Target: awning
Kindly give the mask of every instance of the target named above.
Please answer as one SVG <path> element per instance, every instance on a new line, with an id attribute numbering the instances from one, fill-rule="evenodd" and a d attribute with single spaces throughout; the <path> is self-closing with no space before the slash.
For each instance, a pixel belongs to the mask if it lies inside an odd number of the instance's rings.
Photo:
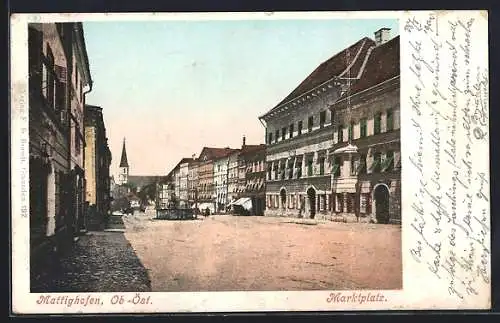
<path id="1" fill-rule="evenodd" d="M 251 210 L 252 206 L 252 203 L 251 198 L 245 197 L 243 198 L 241 198 L 234 202 L 233 205 L 237 205 L 241 206 L 246 210 Z"/>
<path id="2" fill-rule="evenodd" d="M 234 205 L 238 205 L 242 206 L 244 202 L 245 203 L 248 200 L 250 200 L 250 198 L 244 197 L 242 198 L 241 198 L 233 202 Z"/>
<path id="3" fill-rule="evenodd" d="M 246 210 L 248 211 L 252 209 L 252 201 L 249 197 L 245 202 L 242 203 L 242 207 Z"/>
<path id="4" fill-rule="evenodd" d="M 214 207 L 213 203 L 202 203 L 198 205 L 198 209 L 203 210 L 207 208 L 212 209 L 214 208 Z"/>

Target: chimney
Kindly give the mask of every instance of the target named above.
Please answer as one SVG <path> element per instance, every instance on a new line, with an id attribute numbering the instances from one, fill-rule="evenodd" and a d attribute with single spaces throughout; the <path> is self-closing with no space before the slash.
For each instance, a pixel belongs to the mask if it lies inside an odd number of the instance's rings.
<path id="1" fill-rule="evenodd" d="M 386 27 L 385 27 L 378 30 L 374 33 L 376 45 L 380 45 L 390 40 L 391 36 L 391 29 Z"/>
<path id="2" fill-rule="evenodd" d="M 246 139 L 245 135 L 243 135 L 242 146 L 243 147 L 247 146 L 246 145 Z"/>

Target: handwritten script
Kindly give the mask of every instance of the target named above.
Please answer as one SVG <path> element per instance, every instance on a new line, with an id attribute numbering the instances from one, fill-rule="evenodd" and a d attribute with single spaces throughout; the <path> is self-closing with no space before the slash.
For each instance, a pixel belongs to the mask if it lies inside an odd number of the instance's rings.
<path id="1" fill-rule="evenodd" d="M 414 140 L 409 143 L 409 154 L 407 162 L 412 185 L 405 186 L 409 191 L 411 210 L 403 216 L 411 228 L 412 241 L 407 251 L 413 260 L 424 270 L 428 270 L 434 278 L 446 283 L 448 294 L 462 301 L 489 292 L 490 278 L 490 219 L 489 170 L 488 73 L 487 42 L 483 41 L 487 33 L 478 15 L 455 14 L 419 13 L 407 18 L 404 23 L 405 43 L 401 46 L 406 49 L 409 58 L 402 71 L 406 88 L 404 100 L 410 104 L 412 110 L 407 113 L 409 133 Z"/>

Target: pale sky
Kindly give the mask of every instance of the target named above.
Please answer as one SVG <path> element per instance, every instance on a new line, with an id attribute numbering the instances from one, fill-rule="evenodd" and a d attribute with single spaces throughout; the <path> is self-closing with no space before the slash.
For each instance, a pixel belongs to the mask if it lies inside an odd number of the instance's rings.
<path id="1" fill-rule="evenodd" d="M 286 96 L 321 63 L 351 44 L 366 36 L 373 38 L 373 32 L 383 27 L 392 28 L 392 37 L 399 34 L 397 20 L 294 20 L 198 21 L 98 22 L 84 22 L 85 37 L 94 87 L 87 97 L 87 103 L 102 107 L 112 156 L 111 174 L 116 175 L 120 158 L 123 138 L 126 138 L 127 152 L 131 175 L 165 175 L 184 157 L 198 155 L 204 146 L 240 148 L 243 134 L 249 144 L 264 143 L 265 129 L 257 117 L 276 105 Z"/>

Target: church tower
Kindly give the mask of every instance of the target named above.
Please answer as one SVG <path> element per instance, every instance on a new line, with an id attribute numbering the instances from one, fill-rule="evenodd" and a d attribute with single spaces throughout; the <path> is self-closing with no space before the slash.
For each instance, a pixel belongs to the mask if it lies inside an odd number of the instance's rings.
<path id="1" fill-rule="evenodd" d="M 121 185 L 125 184 L 128 182 L 129 168 L 126 151 L 125 141 L 125 137 L 123 140 L 123 144 L 121 158 L 119 166 L 119 173 L 118 184 Z"/>

